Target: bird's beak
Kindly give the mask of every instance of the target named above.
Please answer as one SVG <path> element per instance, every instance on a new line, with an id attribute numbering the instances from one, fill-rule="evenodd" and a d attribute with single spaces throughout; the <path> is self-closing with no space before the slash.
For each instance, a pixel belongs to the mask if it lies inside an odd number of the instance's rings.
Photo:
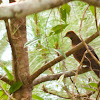
<path id="1" fill-rule="evenodd" d="M 66 35 L 64 36 L 63 37 L 63 38 L 67 36 Z"/>

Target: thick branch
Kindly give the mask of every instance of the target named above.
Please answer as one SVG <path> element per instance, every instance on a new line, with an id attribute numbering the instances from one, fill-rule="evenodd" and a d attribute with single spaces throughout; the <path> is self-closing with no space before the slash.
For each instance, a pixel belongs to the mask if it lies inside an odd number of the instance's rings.
<path id="1" fill-rule="evenodd" d="M 41 68 L 34 73 L 32 73 L 34 74 L 30 76 L 30 82 L 31 84 L 33 80 L 46 70 L 55 64 L 63 60 L 64 58 L 65 60 L 64 56 L 60 55 L 62 56 L 60 56 L 56 58 L 50 62 L 41 67 Z M 78 50 L 84 46 L 82 42 L 76 46 L 64 54 L 67 56 L 67 57 L 74 53 L 74 52 Z M 86 43 L 88 43 L 95 39 L 95 38 L 99 36 L 100 32 L 97 32 L 85 40 Z"/>
<path id="2" fill-rule="evenodd" d="M 100 7 L 100 0 L 79 0 L 87 3 L 90 5 L 97 6 L 95 7 Z"/>
<path id="3" fill-rule="evenodd" d="M 12 3 L 5 5 L 0 5 L 0 19 L 8 18 L 19 17 L 26 16 L 30 14 L 36 13 L 42 11 L 56 7 L 68 2 L 72 0 L 28 0 L 30 1 L 26 0 L 24 1 Z"/>
<path id="4" fill-rule="evenodd" d="M 63 4 L 67 3 L 71 1 L 75 1 L 73 0 L 36 0 L 32 1 L 34 0 L 28 0 L 30 1 L 26 0 L 24 1 L 12 3 L 5 5 L 0 5 L 0 19 L 5 19 L 5 18 L 9 19 L 7 18 L 19 17 L 26 16 L 34 13 L 38 13 L 38 12 L 42 11 L 56 7 L 57 7 Z M 88 3 L 89 5 L 93 5 L 99 7 L 100 7 L 100 0 L 80 0 L 81 1 Z M 78 0 L 76 0 L 78 1 L 80 1 Z"/>
<path id="5" fill-rule="evenodd" d="M 60 79 L 59 78 L 63 73 L 64 75 L 64 77 L 68 77 L 75 76 L 75 74 L 77 70 L 72 70 L 72 71 L 61 73 L 53 75 L 49 75 L 40 77 L 35 79 L 32 84 L 32 86 L 34 86 L 43 82 L 48 81 Z M 83 67 L 79 69 L 78 74 L 82 74 L 91 70 L 90 69 L 89 67 Z"/>
<path id="6" fill-rule="evenodd" d="M 0 5 L 2 2 L 2 0 L 0 0 Z"/>
<path id="7" fill-rule="evenodd" d="M 10 85 L 12 84 L 12 80 L 11 82 L 8 78 L 2 76 L 1 74 L 0 76 L 0 80 L 1 80 Z"/>
<path id="8" fill-rule="evenodd" d="M 11 46 L 12 52 L 13 57 L 16 59 L 16 54 L 15 49 L 13 43 L 12 37 L 11 36 L 10 27 L 8 21 L 9 20 L 5 20 L 5 22 L 7 33 L 8 40 Z"/>
<path id="9" fill-rule="evenodd" d="M 17 61 L 17 57 L 15 49 L 12 38 L 10 28 L 8 21 L 8 20 L 9 19 L 5 20 L 5 22 L 7 33 L 8 40 L 12 50 L 12 54 L 14 66 L 13 64 L 14 68 L 15 66 L 16 73 L 17 73 L 17 62 L 14 63 L 14 61 Z M 18 77 L 18 74 L 16 74 L 15 73 L 15 77 Z"/>

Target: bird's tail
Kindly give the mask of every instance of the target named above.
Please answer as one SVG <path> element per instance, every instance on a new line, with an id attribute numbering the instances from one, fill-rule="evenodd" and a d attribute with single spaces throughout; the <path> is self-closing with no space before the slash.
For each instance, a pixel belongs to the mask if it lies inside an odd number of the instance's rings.
<path id="1" fill-rule="evenodd" d="M 99 65 L 96 63 L 92 65 L 94 67 L 91 67 L 92 69 L 98 77 L 99 79 L 100 77 L 100 65 Z"/>

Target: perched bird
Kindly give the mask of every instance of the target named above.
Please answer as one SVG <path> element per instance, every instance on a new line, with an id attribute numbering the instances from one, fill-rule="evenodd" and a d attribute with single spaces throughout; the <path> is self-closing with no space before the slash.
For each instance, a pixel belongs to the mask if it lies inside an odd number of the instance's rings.
<path id="1" fill-rule="evenodd" d="M 91 68 L 100 79 L 100 65 L 98 65 L 98 64 L 91 56 L 88 52 L 87 52 L 83 61 L 82 65 L 86 65 L 90 67 L 91 67 Z M 73 47 L 80 43 L 81 41 L 82 40 L 78 37 L 74 31 L 68 31 L 64 37 L 69 37 L 70 38 L 72 43 L 72 47 Z M 87 49 L 84 47 L 82 47 L 82 48 L 78 50 L 73 53 L 74 58 L 80 63 L 84 54 Z M 91 46 L 87 45 L 89 49 L 92 53 L 97 59 L 98 60 L 100 59 L 98 57 Z"/>

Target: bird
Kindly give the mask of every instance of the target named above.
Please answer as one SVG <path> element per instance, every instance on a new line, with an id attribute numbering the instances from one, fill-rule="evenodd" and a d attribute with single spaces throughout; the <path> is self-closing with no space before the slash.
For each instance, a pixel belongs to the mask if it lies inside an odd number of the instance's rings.
<path id="1" fill-rule="evenodd" d="M 86 52 L 84 59 L 82 63 L 82 65 L 85 65 L 91 68 L 95 73 L 98 77 L 99 79 L 100 77 L 100 65 L 94 60 L 90 54 L 91 53 Z M 71 41 L 72 48 L 76 46 L 78 44 L 82 42 L 80 38 L 78 36 L 74 31 L 68 31 L 65 35 L 64 37 L 68 37 L 72 40 Z M 78 50 L 73 53 L 74 58 L 80 63 L 84 54 L 87 49 L 84 47 L 82 47 L 82 48 Z M 93 48 L 89 45 L 87 45 L 89 49 L 92 53 L 97 59 L 99 62 L 99 59 Z"/>

